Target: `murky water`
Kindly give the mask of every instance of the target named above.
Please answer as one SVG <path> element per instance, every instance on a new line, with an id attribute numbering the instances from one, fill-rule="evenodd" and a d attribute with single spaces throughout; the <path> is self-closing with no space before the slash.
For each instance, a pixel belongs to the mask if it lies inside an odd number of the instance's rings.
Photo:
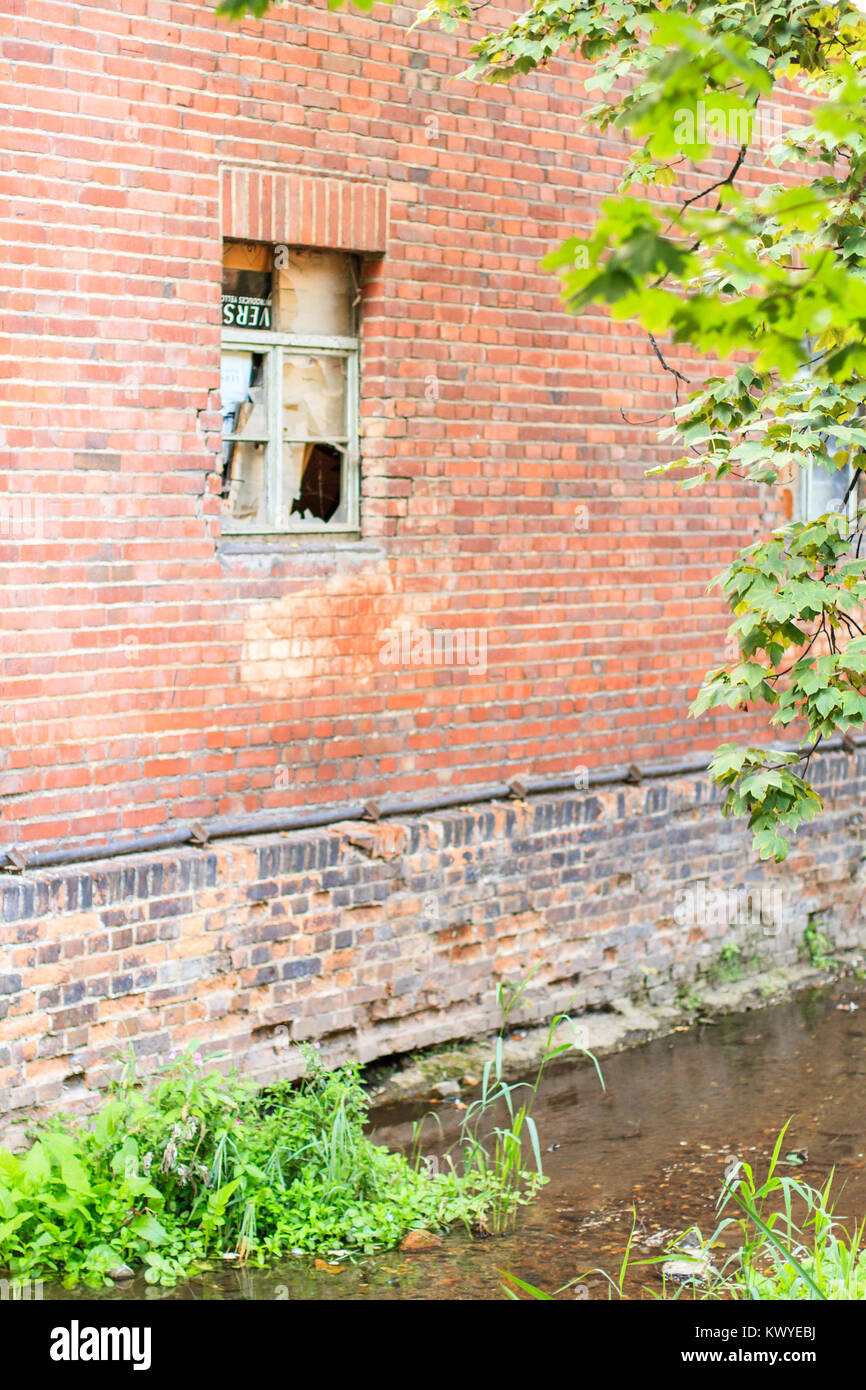
<path id="1" fill-rule="evenodd" d="M 536 1203 L 522 1213 L 516 1232 L 504 1237 L 472 1240 L 455 1234 L 438 1250 L 413 1255 L 392 1252 L 360 1264 L 323 1269 L 298 1258 L 265 1271 L 228 1270 L 206 1275 L 176 1289 L 152 1289 L 137 1281 L 122 1295 L 118 1290 L 58 1292 L 54 1296 L 192 1299 L 501 1299 L 504 1271 L 552 1291 L 598 1266 L 616 1273 L 636 1211 L 638 1226 L 637 1258 L 659 1254 L 661 1235 L 697 1224 L 707 1235 L 714 1227 L 714 1208 L 726 1162 L 733 1156 L 747 1159 L 762 1173 L 780 1128 L 793 1115 L 783 1151 L 806 1150 L 806 1163 L 786 1170 L 818 1185 L 836 1168 L 837 1214 L 854 1219 L 866 1214 L 866 990 L 839 987 L 806 992 L 787 1003 L 682 1032 L 603 1060 L 604 1093 L 589 1062 L 563 1063 L 545 1077 L 534 1112 L 541 1137 L 549 1180 Z M 411 1143 L 411 1122 L 432 1107 L 427 1103 L 380 1108 L 375 1117 L 377 1138 L 392 1145 Z M 660 1284 L 653 1270 L 643 1270 L 628 1283 L 631 1297 Z M 447 1139 L 456 1132 L 461 1113 L 451 1105 L 436 1106 Z M 584 1280 L 589 1298 L 607 1297 L 605 1280 L 594 1274 Z"/>

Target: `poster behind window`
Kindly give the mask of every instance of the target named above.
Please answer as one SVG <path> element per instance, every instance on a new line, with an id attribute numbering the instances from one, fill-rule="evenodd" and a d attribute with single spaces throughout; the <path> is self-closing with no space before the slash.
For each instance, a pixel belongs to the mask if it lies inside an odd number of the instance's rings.
<path id="1" fill-rule="evenodd" d="M 222 323 L 225 328 L 266 331 L 272 328 L 273 256 L 269 248 L 253 243 L 240 243 L 230 242 L 224 246 L 222 278 Z"/>

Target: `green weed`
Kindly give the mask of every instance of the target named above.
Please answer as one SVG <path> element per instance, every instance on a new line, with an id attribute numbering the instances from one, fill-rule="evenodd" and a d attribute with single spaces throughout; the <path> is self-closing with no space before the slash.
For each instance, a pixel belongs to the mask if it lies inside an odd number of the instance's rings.
<path id="1" fill-rule="evenodd" d="M 148 1282 L 168 1284 L 217 1258 L 263 1263 L 292 1251 L 362 1255 L 393 1246 L 413 1227 L 447 1227 L 459 1221 L 471 1229 L 486 1228 L 488 1214 L 499 1209 L 502 1197 L 493 1172 L 474 1165 L 466 1174 L 425 1172 L 366 1137 L 367 1101 L 355 1065 L 325 1071 L 310 1048 L 302 1082 L 277 1084 L 258 1094 L 244 1082 L 204 1067 L 201 1057 L 188 1052 L 172 1064 L 149 1092 L 138 1083 L 132 1059 L 92 1124 L 62 1117 L 44 1127 L 21 1156 L 0 1150 L 0 1265 L 14 1275 L 102 1283 L 121 1264 L 144 1272 Z"/>
<path id="2" fill-rule="evenodd" d="M 235 1076 L 225 1077 L 191 1049 L 173 1062 L 149 1089 L 139 1082 L 132 1053 L 96 1118 L 87 1124 L 61 1116 L 35 1133 L 23 1155 L 0 1149 L 0 1267 L 15 1276 L 101 1284 L 122 1266 L 143 1272 L 149 1283 L 169 1284 L 219 1259 L 263 1264 L 291 1252 L 356 1257 L 393 1247 L 413 1228 L 446 1229 L 460 1223 L 470 1232 L 504 1231 L 543 1181 L 538 1133 L 529 1111 L 545 1064 L 572 1045 L 552 1045 L 556 1018 L 535 1084 L 505 1082 L 501 1035 L 494 1056 L 484 1067 L 480 1097 L 467 1110 L 458 1140 L 442 1165 L 377 1146 L 365 1132 L 369 1106 L 356 1064 L 326 1071 L 313 1047 L 305 1049 L 306 1071 L 300 1082 L 276 1084 L 259 1093 Z M 504 1021 L 523 991 L 502 1006 Z"/>
<path id="3" fill-rule="evenodd" d="M 811 917 L 804 931 L 801 951 L 801 955 L 816 969 L 829 969 L 832 964 L 830 957 L 833 948 L 832 944 L 825 934 L 821 931 L 816 921 Z"/>

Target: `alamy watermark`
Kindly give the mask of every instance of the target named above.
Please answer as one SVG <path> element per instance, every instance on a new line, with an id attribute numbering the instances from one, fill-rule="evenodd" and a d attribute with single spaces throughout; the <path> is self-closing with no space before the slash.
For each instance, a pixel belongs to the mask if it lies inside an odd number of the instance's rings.
<path id="1" fill-rule="evenodd" d="M 0 1302 L 11 1301 L 42 1301 L 44 1297 L 43 1286 L 43 1281 L 39 1279 L 0 1278 Z"/>
<path id="2" fill-rule="evenodd" d="M 134 1371 L 149 1369 L 151 1365 L 152 1331 L 150 1327 L 130 1326 L 107 1327 L 82 1326 L 77 1319 L 72 1319 L 69 1326 L 58 1326 L 51 1330 L 50 1359 L 56 1362 L 128 1362 Z"/>
<path id="3" fill-rule="evenodd" d="M 740 104 L 712 106 L 700 99 L 694 107 L 677 109 L 674 116 L 674 142 L 684 146 L 726 146 L 745 147 L 764 152 L 780 144 L 786 134 L 797 128 L 797 122 L 791 120 L 791 112 L 780 105 L 772 104 L 755 106 Z"/>
<path id="4" fill-rule="evenodd" d="M 31 496 L 2 493 L 0 497 L 0 539 L 18 539 L 39 538 L 44 535 L 44 504 L 41 498 Z"/>
<path id="5" fill-rule="evenodd" d="M 379 660 L 383 665 L 398 667 L 463 667 L 482 672 L 487 668 L 487 633 L 485 628 L 450 629 L 405 628 L 389 630 L 382 634 Z"/>
<path id="6" fill-rule="evenodd" d="M 737 925 L 759 929 L 766 935 L 777 935 L 786 918 L 784 895 L 780 888 L 763 886 L 713 889 L 702 881 L 677 892 L 673 915 L 679 926 L 722 927 Z"/>

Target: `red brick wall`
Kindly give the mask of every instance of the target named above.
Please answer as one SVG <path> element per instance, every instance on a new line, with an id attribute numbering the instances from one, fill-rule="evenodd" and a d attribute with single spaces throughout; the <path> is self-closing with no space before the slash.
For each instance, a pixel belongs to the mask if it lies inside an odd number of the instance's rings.
<path id="1" fill-rule="evenodd" d="M 0 157 L 0 232 L 4 313 L 0 351 L 0 626 L 3 714 L 0 729 L 0 842 L 26 847 L 99 843 L 106 834 L 156 829 L 179 819 L 493 780 L 517 772 L 540 774 L 682 753 L 696 744 L 684 710 L 704 666 L 722 657 L 724 614 L 704 588 L 754 522 L 748 503 L 731 488 L 676 497 L 673 483 L 643 476 L 660 456 L 649 420 L 671 401 L 669 387 L 642 335 L 597 313 L 570 320 L 537 260 L 562 234 L 589 226 L 598 197 L 613 191 L 624 151 L 580 128 L 581 69 L 561 63 L 510 88 L 479 89 L 458 79 L 466 44 L 431 31 L 408 33 L 414 10 L 286 7 L 240 28 L 215 19 L 211 5 L 128 0 L 120 7 L 60 0 L 7 0 L 0 44 L 0 95 L 9 125 Z M 387 197 L 386 254 L 367 260 L 363 318 L 363 530 L 359 543 L 298 544 L 279 554 L 243 554 L 221 542 L 218 495 L 221 170 L 258 164 L 275 173 L 371 183 Z M 487 669 L 382 666 L 382 633 L 398 625 L 484 630 Z M 710 747 L 716 733 L 702 723 L 696 746 Z"/>

